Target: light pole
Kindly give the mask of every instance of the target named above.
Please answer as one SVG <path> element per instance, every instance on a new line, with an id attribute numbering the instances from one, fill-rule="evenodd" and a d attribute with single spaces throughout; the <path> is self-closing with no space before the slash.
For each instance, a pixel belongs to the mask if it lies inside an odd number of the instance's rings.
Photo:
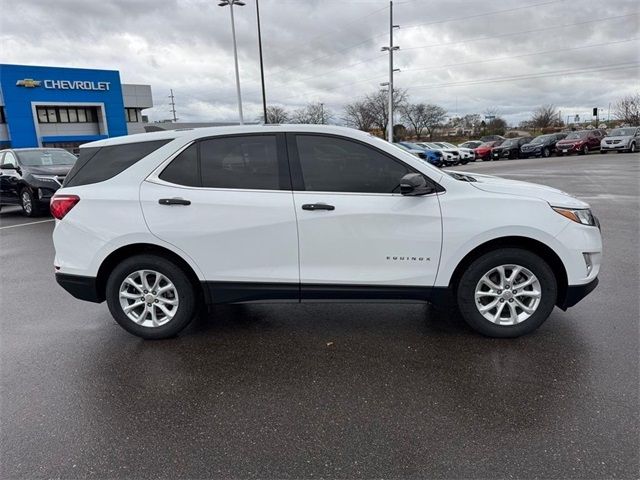
<path id="1" fill-rule="evenodd" d="M 261 29 L 259 7 L 259 0 L 256 0 L 256 13 L 257 19 L 258 41 L 259 47 L 260 69 L 261 79 L 262 97 L 263 109 L 264 123 L 267 124 L 268 122 L 267 109 L 265 87 L 264 72 L 263 55 L 262 50 Z"/>
<path id="2" fill-rule="evenodd" d="M 233 6 L 245 6 L 244 2 L 240 0 L 220 0 L 219 6 L 223 7 L 230 6 L 231 26 L 232 30 L 233 46 L 235 69 L 236 84 L 237 90 L 237 95 L 239 118 L 240 125 L 244 125 L 243 116 L 240 83 L 237 50 Z"/>

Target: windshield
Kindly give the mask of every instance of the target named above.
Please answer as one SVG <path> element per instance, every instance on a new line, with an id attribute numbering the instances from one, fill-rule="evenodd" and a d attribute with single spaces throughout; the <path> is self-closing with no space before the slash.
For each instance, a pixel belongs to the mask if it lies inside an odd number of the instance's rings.
<path id="1" fill-rule="evenodd" d="M 496 142 L 494 141 L 488 141 L 490 142 L 485 142 L 481 144 L 478 148 L 482 147 L 486 148 L 493 147 Z"/>
<path id="2" fill-rule="evenodd" d="M 507 140 L 501 145 L 507 147 L 509 146 L 512 146 L 517 144 L 517 139 L 508 139 L 510 140 Z"/>
<path id="3" fill-rule="evenodd" d="M 568 140 L 584 138 L 588 135 L 588 132 L 586 131 L 583 131 L 579 132 L 573 132 L 569 134 L 566 138 L 566 140 Z"/>
<path id="4" fill-rule="evenodd" d="M 544 135 L 536 137 L 533 141 L 530 142 L 533 144 L 539 144 L 543 143 L 548 140 L 552 138 L 552 136 L 550 135 Z"/>
<path id="5" fill-rule="evenodd" d="M 636 131 L 636 128 L 617 128 L 619 129 L 615 129 L 610 132 L 609 136 L 634 136 Z"/>
<path id="6" fill-rule="evenodd" d="M 69 165 L 73 165 L 77 159 L 74 155 L 63 149 L 37 149 L 31 150 L 16 151 L 21 164 L 27 166 Z"/>

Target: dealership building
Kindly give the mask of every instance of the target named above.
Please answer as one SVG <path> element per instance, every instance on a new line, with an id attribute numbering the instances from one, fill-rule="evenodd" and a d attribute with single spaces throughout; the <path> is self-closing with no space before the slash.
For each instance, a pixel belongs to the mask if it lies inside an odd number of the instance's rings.
<path id="1" fill-rule="evenodd" d="M 80 144 L 106 138 L 144 132 L 142 111 L 153 106 L 150 85 L 121 84 L 119 71 L 0 64 L 0 148 L 47 147 L 61 147 L 75 152 Z"/>

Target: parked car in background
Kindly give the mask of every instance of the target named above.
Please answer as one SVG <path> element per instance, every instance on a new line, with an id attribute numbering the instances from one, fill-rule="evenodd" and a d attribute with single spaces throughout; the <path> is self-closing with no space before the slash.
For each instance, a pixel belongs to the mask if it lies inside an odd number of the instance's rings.
<path id="1" fill-rule="evenodd" d="M 436 142 L 437 144 L 450 149 L 458 152 L 460 160 L 459 163 L 465 165 L 471 161 L 475 161 L 475 153 L 470 149 L 462 148 L 447 142 Z"/>
<path id="2" fill-rule="evenodd" d="M 498 146 L 502 144 L 501 139 L 496 141 L 488 141 L 481 144 L 481 145 L 474 149 L 475 154 L 477 159 L 484 161 L 491 160 L 491 152 L 493 148 Z"/>
<path id="3" fill-rule="evenodd" d="M 325 125 L 247 125 L 156 132 L 112 138 L 84 145 L 64 185 L 51 200 L 51 210 L 56 220 L 53 235 L 55 280 L 76 299 L 100 303 L 105 301 L 114 319 L 128 332 L 147 339 L 169 338 L 179 333 L 195 318 L 202 305 L 223 303 L 355 301 L 438 302 L 441 307 L 455 308 L 474 330 L 491 337 L 517 337 L 538 329 L 557 306 L 564 310 L 576 304 L 596 287 L 603 252 L 599 223 L 587 203 L 553 188 L 484 175 L 442 171 L 379 138 L 357 130 Z"/>
<path id="4" fill-rule="evenodd" d="M 551 134 L 547 134 L 541 135 L 535 138 L 530 142 L 521 146 L 521 156 L 525 158 L 533 156 L 546 158 L 555 152 L 555 146 L 558 141 L 563 139 L 568 135 L 565 133 L 555 133 Z"/>
<path id="5" fill-rule="evenodd" d="M 463 143 L 459 145 L 458 146 L 462 148 L 472 149 L 472 150 L 480 146 L 484 142 L 480 140 L 471 140 L 473 141 L 468 141 Z"/>
<path id="6" fill-rule="evenodd" d="M 453 151 L 435 143 L 427 142 L 417 142 L 416 145 L 420 146 L 427 149 L 432 149 L 440 151 L 442 155 L 443 166 L 451 166 L 458 165 L 460 161 L 459 152 Z"/>
<path id="7" fill-rule="evenodd" d="M 532 137 L 519 137 L 515 138 L 511 138 L 506 140 L 499 146 L 493 148 L 491 152 L 491 159 L 493 160 L 521 158 L 521 147 L 532 140 Z"/>
<path id="8" fill-rule="evenodd" d="M 625 151 L 633 153 L 637 151 L 640 143 L 640 127 L 623 127 L 621 128 L 617 128 L 608 133 L 601 141 L 600 146 L 600 152 L 605 153 L 611 151 L 621 152 Z"/>
<path id="9" fill-rule="evenodd" d="M 480 139 L 483 142 L 496 141 L 504 141 L 505 139 L 505 137 L 498 135 L 488 135 L 480 138 Z"/>
<path id="10" fill-rule="evenodd" d="M 23 149 L 9 149 L 0 151 L 0 205 L 17 205 L 21 206 L 25 215 L 30 217 L 39 215 L 49 212 L 49 200 L 61 186 L 66 176 L 77 160 L 76 156 L 63 149 L 53 148 L 25 148 Z"/>
<path id="11" fill-rule="evenodd" d="M 439 168 L 443 166 L 443 155 L 441 151 L 434 149 L 430 149 L 422 147 L 416 143 L 406 142 L 402 141 L 395 144 L 411 153 L 412 153 L 420 158 L 425 160 L 429 163 Z M 421 152 L 422 154 L 417 154 L 414 152 Z"/>
<path id="12" fill-rule="evenodd" d="M 593 129 L 595 130 L 586 130 L 571 132 L 564 139 L 557 142 L 556 145 L 556 153 L 560 156 L 575 153 L 586 155 L 593 150 L 599 150 L 601 142 L 605 135 L 601 130 Z"/>

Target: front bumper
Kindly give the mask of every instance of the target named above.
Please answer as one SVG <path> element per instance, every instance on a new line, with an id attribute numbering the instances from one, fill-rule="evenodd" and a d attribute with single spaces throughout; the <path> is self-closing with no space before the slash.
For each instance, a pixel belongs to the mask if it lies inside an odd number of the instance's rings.
<path id="1" fill-rule="evenodd" d="M 581 285 L 571 285 L 567 287 L 566 293 L 563 299 L 559 299 L 557 306 L 563 310 L 570 308 L 578 303 L 595 289 L 599 283 L 599 279 L 597 277 L 588 283 Z"/>
<path id="2" fill-rule="evenodd" d="M 58 272 L 55 274 L 57 283 L 64 289 L 74 297 L 81 300 L 97 303 L 101 303 L 105 300 L 104 295 L 100 294 L 97 283 L 97 279 L 92 277 L 68 274 Z"/>
<path id="3" fill-rule="evenodd" d="M 610 145 L 606 144 L 601 144 L 600 148 L 602 152 L 603 151 L 621 151 L 625 150 L 629 148 L 629 146 L 625 144 L 614 144 Z"/>

